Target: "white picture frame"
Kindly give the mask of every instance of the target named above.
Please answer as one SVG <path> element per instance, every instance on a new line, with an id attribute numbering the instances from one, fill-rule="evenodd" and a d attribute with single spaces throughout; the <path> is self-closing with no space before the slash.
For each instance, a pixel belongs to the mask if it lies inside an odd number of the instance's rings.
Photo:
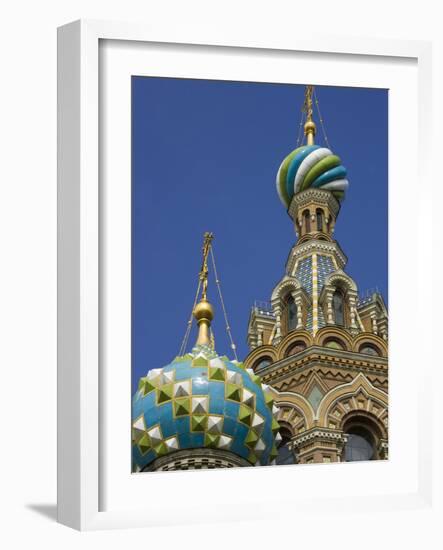
<path id="1" fill-rule="evenodd" d="M 413 319 L 406 328 L 400 299 L 402 271 L 408 251 L 417 240 L 427 212 L 422 198 L 409 194 L 417 168 L 419 185 L 431 180 L 429 172 L 430 139 L 425 127 L 431 118 L 431 44 L 424 42 L 317 36 L 298 33 L 296 37 L 275 38 L 230 36 L 227 30 L 222 41 L 175 31 L 169 35 L 143 25 L 98 21 L 77 21 L 58 29 L 58 233 L 58 522 L 80 530 L 167 525 L 201 522 L 290 518 L 295 508 L 300 516 L 325 515 L 333 508 L 337 514 L 347 514 L 357 506 L 364 513 L 397 514 L 401 509 L 432 511 L 432 437 L 429 419 L 431 403 L 426 393 L 433 376 L 432 348 L 421 349 L 422 379 L 420 384 L 405 379 L 399 388 L 399 364 L 405 372 L 418 356 L 399 345 L 413 332 L 419 341 L 424 331 L 417 319 L 423 314 L 425 301 L 432 299 L 432 290 L 422 269 L 408 273 L 409 288 L 423 289 L 419 298 L 413 294 L 408 305 Z M 129 451 L 124 442 L 130 431 L 128 401 L 130 397 L 128 354 L 130 327 L 128 315 L 129 234 L 130 136 L 128 129 L 129 74 L 139 74 L 142 66 L 146 75 L 256 80 L 259 67 L 264 81 L 293 81 L 280 75 L 297 62 L 304 81 L 357 86 L 359 81 L 385 88 L 395 68 L 397 82 L 413 83 L 401 95 L 393 82 L 394 101 L 390 103 L 390 198 L 390 279 L 400 286 L 390 294 L 390 349 L 392 458 L 387 463 L 256 468 L 201 472 L 175 472 L 170 474 L 132 475 L 126 467 Z M 402 136 L 397 126 L 405 95 L 413 100 L 410 128 L 417 131 L 418 141 L 409 145 L 409 171 L 401 169 Z M 411 435 L 407 442 L 401 433 L 401 411 L 406 402 L 405 394 L 409 399 Z M 432 250 L 429 244 L 413 249 L 421 265 L 432 265 Z M 406 222 L 394 198 L 401 197 L 403 209 L 415 207 L 416 217 Z M 417 232 L 412 242 L 403 243 L 402 232 L 412 226 Z M 110 460 L 109 424 L 119 444 Z M 187 492 L 187 504 L 169 497 L 176 490 Z M 323 64 L 322 81 L 315 77 L 316 62 Z M 225 488 L 231 484 L 241 488 L 234 496 Z M 118 241 L 123 244 L 110 253 L 108 243 Z M 335 62 L 335 77 L 328 73 L 327 66 Z M 297 487 L 277 494 L 274 487 Z M 208 481 L 217 498 L 212 500 L 207 490 Z M 122 284 L 121 298 L 111 298 Z M 394 183 L 401 180 L 405 193 Z M 112 173 L 106 162 L 113 158 Z M 114 362 L 121 357 L 120 369 Z"/>

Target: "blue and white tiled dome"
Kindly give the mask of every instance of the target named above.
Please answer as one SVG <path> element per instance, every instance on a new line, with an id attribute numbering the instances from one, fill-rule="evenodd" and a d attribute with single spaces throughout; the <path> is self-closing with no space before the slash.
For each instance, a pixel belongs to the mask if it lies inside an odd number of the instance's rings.
<path id="1" fill-rule="evenodd" d="M 275 418 L 277 410 L 273 402 L 271 391 L 251 369 L 245 369 L 242 363 L 218 356 L 209 345 L 201 345 L 193 348 L 191 353 L 177 358 L 164 368 L 151 370 L 140 380 L 138 390 L 133 399 L 132 411 L 133 425 L 133 469 L 138 472 L 149 466 L 156 458 L 181 450 L 207 448 L 229 451 L 246 460 L 252 465 L 267 465 L 277 456 L 276 443 L 280 438 L 279 425 Z"/>

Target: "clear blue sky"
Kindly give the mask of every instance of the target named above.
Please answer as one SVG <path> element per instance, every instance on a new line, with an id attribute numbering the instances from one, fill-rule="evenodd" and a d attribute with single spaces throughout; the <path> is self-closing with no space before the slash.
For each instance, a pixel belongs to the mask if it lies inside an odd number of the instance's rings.
<path id="1" fill-rule="evenodd" d="M 178 353 L 192 306 L 201 262 L 202 235 L 206 231 L 215 232 L 214 249 L 223 292 L 240 360 L 247 356 L 246 334 L 250 309 L 255 299 L 268 301 L 273 287 L 284 274 L 285 261 L 296 238 L 292 224 L 275 191 L 275 176 L 280 163 L 296 144 L 304 86 L 179 79 L 132 77 L 132 144 L 133 226 L 132 233 L 133 335 L 133 389 L 147 370 L 168 364 Z M 335 235 L 349 259 L 346 271 L 355 279 L 360 292 L 377 285 L 387 301 L 387 186 L 388 90 L 328 87 L 315 87 L 330 144 L 348 170 L 350 187 L 339 216 Z M 215 307 L 216 316 L 213 325 L 218 353 L 231 355 L 213 278 L 209 282 L 209 297 Z M 195 326 L 188 347 L 195 342 Z M 319 127 L 317 142 L 324 145 Z"/>

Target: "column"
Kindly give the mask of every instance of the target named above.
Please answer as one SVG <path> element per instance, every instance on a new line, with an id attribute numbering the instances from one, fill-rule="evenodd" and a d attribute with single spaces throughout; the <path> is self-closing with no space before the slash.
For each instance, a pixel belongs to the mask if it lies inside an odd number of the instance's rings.
<path id="1" fill-rule="evenodd" d="M 274 340 L 278 343 L 281 339 L 282 335 L 281 330 L 281 318 L 282 310 L 281 312 L 281 307 L 279 304 L 273 306 L 274 313 L 276 318 L 275 331 L 275 335 Z"/>
<path id="2" fill-rule="evenodd" d="M 313 334 L 315 335 L 318 330 L 318 275 L 317 258 L 317 254 L 313 253 L 312 256 L 312 276 L 313 288 L 312 292 L 313 314 Z"/>
<path id="3" fill-rule="evenodd" d="M 297 308 L 297 322 L 296 329 L 302 329 L 303 327 L 303 318 L 302 301 L 301 296 L 295 292 L 293 292 L 292 295 L 293 298 Z"/>
<path id="4" fill-rule="evenodd" d="M 327 324 L 334 324 L 333 309 L 332 303 L 333 297 L 333 293 L 332 291 L 328 291 L 326 295 L 327 311 Z"/>
<path id="5" fill-rule="evenodd" d="M 377 322 L 375 314 L 373 314 L 372 316 L 371 314 L 372 328 L 372 332 L 377 335 L 378 333 L 378 329 Z"/>
<path id="6" fill-rule="evenodd" d="M 257 345 L 259 346 L 263 345 L 263 327 L 259 325 L 258 324 L 257 331 Z"/>
<path id="7" fill-rule="evenodd" d="M 350 327 L 353 329 L 358 329 L 356 319 L 357 314 L 356 307 L 356 294 L 353 292 L 348 291 L 349 298 L 350 318 Z"/>

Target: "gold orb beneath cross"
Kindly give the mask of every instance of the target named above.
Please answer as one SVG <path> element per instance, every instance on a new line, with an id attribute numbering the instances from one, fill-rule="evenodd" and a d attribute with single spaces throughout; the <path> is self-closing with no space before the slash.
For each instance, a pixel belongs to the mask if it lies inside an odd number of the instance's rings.
<path id="1" fill-rule="evenodd" d="M 316 133 L 316 126 L 314 122 L 312 121 L 307 121 L 304 126 L 305 135 L 307 133 Z"/>
<path id="2" fill-rule="evenodd" d="M 214 310 L 212 305 L 206 300 L 201 300 L 196 306 L 194 310 L 193 314 L 197 322 L 203 320 L 212 321 L 214 314 Z"/>

